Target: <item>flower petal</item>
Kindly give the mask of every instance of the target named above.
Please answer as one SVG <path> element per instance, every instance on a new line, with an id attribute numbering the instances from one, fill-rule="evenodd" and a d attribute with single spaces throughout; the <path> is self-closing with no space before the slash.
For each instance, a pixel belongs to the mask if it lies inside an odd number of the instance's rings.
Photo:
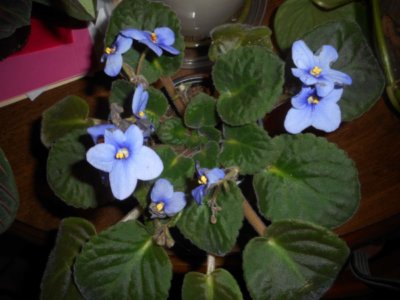
<path id="1" fill-rule="evenodd" d="M 125 29 L 120 31 L 120 35 L 122 35 L 122 36 L 136 40 L 139 40 L 146 39 L 148 35 L 147 33 L 141 30 L 135 29 Z"/>
<path id="2" fill-rule="evenodd" d="M 284 125 L 285 129 L 290 133 L 295 134 L 299 133 L 311 125 L 312 121 L 312 110 L 310 106 L 307 106 L 307 107 L 303 109 L 299 109 L 291 108 L 288 112 L 285 118 Z"/>
<path id="3" fill-rule="evenodd" d="M 100 124 L 98 125 L 97 125 L 87 128 L 87 131 L 91 136 L 95 144 L 97 143 L 98 139 L 102 136 L 104 136 L 106 130 L 109 129 L 115 128 L 115 125 L 111 124 Z"/>
<path id="4" fill-rule="evenodd" d="M 323 74 L 323 77 L 327 80 L 334 82 L 335 84 L 344 85 L 351 85 L 352 83 L 352 78 L 348 75 L 345 73 L 335 70 L 330 69 L 329 72 Z"/>
<path id="5" fill-rule="evenodd" d="M 206 186 L 204 185 L 200 185 L 191 191 L 192 196 L 198 205 L 201 205 L 202 203 L 202 199 L 204 198 L 205 194 Z"/>
<path id="6" fill-rule="evenodd" d="M 159 27 L 154 30 L 155 35 L 156 33 L 157 39 L 157 44 L 161 45 L 165 45 L 170 46 L 174 44 L 175 40 L 175 35 L 173 31 L 170 28 L 166 27 Z"/>
<path id="7" fill-rule="evenodd" d="M 118 36 L 115 42 L 116 48 L 116 53 L 121 54 L 122 54 L 128 51 L 131 47 L 133 42 L 132 39 L 119 35 Z"/>
<path id="8" fill-rule="evenodd" d="M 144 44 L 148 46 L 152 51 L 156 53 L 157 56 L 161 56 L 162 54 L 162 50 L 158 45 L 154 43 L 149 39 L 145 39 L 143 40 L 139 40 L 139 42 Z"/>
<path id="9" fill-rule="evenodd" d="M 131 125 L 126 131 L 125 133 L 127 144 L 128 145 L 129 145 L 130 150 L 133 154 L 137 156 L 138 155 L 137 153 L 139 152 L 143 145 L 143 134 L 139 127 L 135 125 Z"/>
<path id="10" fill-rule="evenodd" d="M 319 62 L 319 67 L 320 65 L 322 69 L 329 68 L 331 64 L 337 60 L 338 59 L 338 55 L 337 51 L 333 46 L 329 45 L 323 45 L 317 54 L 317 58 Z"/>
<path id="11" fill-rule="evenodd" d="M 329 80 L 321 79 L 320 81 L 319 79 L 315 86 L 316 88 L 316 92 L 319 97 L 324 97 L 328 95 L 334 88 L 334 82 Z"/>
<path id="12" fill-rule="evenodd" d="M 130 160 L 116 160 L 114 165 L 109 175 L 111 189 L 113 194 L 116 199 L 123 200 L 129 197 L 134 191 L 137 184 L 136 171 L 133 166 L 134 165 L 128 161 Z"/>
<path id="13" fill-rule="evenodd" d="M 296 66 L 297 67 L 301 69 L 308 70 L 315 66 L 314 54 L 302 40 L 298 40 L 293 43 L 292 48 L 292 57 L 293 61 Z"/>
<path id="14" fill-rule="evenodd" d="M 151 180 L 156 178 L 162 173 L 163 169 L 163 163 L 157 153 L 153 150 L 147 146 L 143 146 L 139 151 L 134 153 L 134 167 L 136 171 L 135 175 L 136 175 L 138 179 L 143 180 Z"/>
<path id="15" fill-rule="evenodd" d="M 317 83 L 317 79 L 308 72 L 308 70 L 305 70 L 296 68 L 292 68 L 291 70 L 293 75 L 296 77 L 297 77 L 306 85 L 313 85 Z"/>
<path id="16" fill-rule="evenodd" d="M 217 182 L 225 177 L 225 172 L 221 169 L 217 168 L 213 168 L 213 169 L 207 172 L 206 171 L 206 176 L 208 180 L 207 186 L 209 186 Z"/>
<path id="17" fill-rule="evenodd" d="M 122 67 L 123 60 L 121 54 L 115 53 L 116 54 L 111 54 L 106 57 L 106 62 L 105 66 L 104 71 L 108 76 L 114 77 L 118 75 L 119 74 Z"/>
<path id="18" fill-rule="evenodd" d="M 114 145 L 117 149 L 125 144 L 126 140 L 126 136 L 125 135 L 120 129 L 115 129 L 117 130 L 109 131 L 105 131 L 104 135 L 105 143 Z"/>
<path id="19" fill-rule="evenodd" d="M 174 193 L 172 184 L 166 179 L 161 178 L 156 181 L 150 195 L 152 202 L 157 203 L 163 200 L 166 204 L 167 203 L 171 200 Z"/>
<path id="20" fill-rule="evenodd" d="M 334 88 L 328 95 L 321 99 L 321 103 L 325 103 L 328 102 L 332 103 L 336 103 L 341 99 L 343 92 L 343 88 Z"/>
<path id="21" fill-rule="evenodd" d="M 90 148 L 86 154 L 86 158 L 89 163 L 96 168 L 100 170 L 105 172 L 109 172 L 112 170 L 115 159 L 116 148 L 112 145 L 110 144 L 102 143 L 94 146 Z"/>
<path id="22" fill-rule="evenodd" d="M 170 200 L 170 201 L 165 204 L 164 212 L 170 217 L 176 214 L 182 210 L 186 205 L 186 201 L 185 196 L 183 192 L 175 192 Z"/>
<path id="23" fill-rule="evenodd" d="M 135 116 L 138 116 L 139 112 L 144 110 L 143 108 L 142 110 L 143 104 L 143 99 L 146 98 L 148 98 L 148 93 L 146 92 L 144 92 L 144 88 L 142 84 L 139 84 L 136 89 L 133 96 L 132 103 L 132 111 Z M 147 99 L 145 102 L 146 102 L 147 105 Z"/>
<path id="24" fill-rule="evenodd" d="M 292 106 L 297 109 L 303 109 L 307 106 L 309 105 L 308 102 L 307 98 L 314 94 L 315 90 L 314 88 L 308 87 L 303 87 L 299 93 L 293 97 L 292 96 L 291 102 Z"/>
<path id="25" fill-rule="evenodd" d="M 180 52 L 179 50 L 171 46 L 165 45 L 160 45 L 162 44 L 158 45 L 164 50 L 169 53 L 174 55 L 178 55 Z"/>
<path id="26" fill-rule="evenodd" d="M 314 109 L 313 120 L 311 125 L 317 129 L 322 130 L 326 132 L 331 132 L 335 130 L 339 127 L 341 120 L 341 114 L 340 107 L 336 103 L 328 102 L 321 101 Z"/>

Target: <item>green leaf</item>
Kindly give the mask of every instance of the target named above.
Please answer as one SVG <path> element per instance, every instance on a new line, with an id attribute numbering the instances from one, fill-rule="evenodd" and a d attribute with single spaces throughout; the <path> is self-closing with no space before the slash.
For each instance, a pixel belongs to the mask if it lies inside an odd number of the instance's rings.
<path id="1" fill-rule="evenodd" d="M 273 139 L 273 151 L 271 151 L 270 159 L 263 171 L 254 176 L 253 183 L 260 210 L 265 217 L 273 221 L 291 218 L 306 220 L 331 228 L 339 226 L 353 216 L 358 207 L 360 198 L 360 188 L 357 171 L 353 162 L 344 151 L 340 149 L 334 144 L 329 142 L 324 138 L 320 138 L 310 134 L 301 135 L 282 135 Z"/>
<path id="2" fill-rule="evenodd" d="M 279 46 L 282 50 L 286 50 L 291 47 L 292 43 L 300 38 L 315 27 L 331 21 L 357 20 L 362 25 L 365 21 L 361 19 L 365 17 L 365 8 L 359 3 L 350 3 L 333 10 L 324 10 L 315 5 L 311 0 L 286 0 L 278 9 L 274 21 L 274 31 L 277 42 Z M 319 46 L 323 46 L 322 42 Z"/>
<path id="3" fill-rule="evenodd" d="M 32 0 L 2 0 L 0 3 L 0 39 L 2 39 L 11 36 L 15 31 L 17 29 L 21 27 L 30 25 L 30 20 L 32 4 Z"/>
<path id="4" fill-rule="evenodd" d="M 41 283 L 41 299 L 55 299 L 62 300 L 73 299 L 75 300 L 84 299 L 80 294 L 73 280 L 73 266 L 76 258 L 80 252 L 82 247 L 90 238 L 96 234 L 96 230 L 92 224 L 84 219 L 80 218 L 71 217 L 62 220 L 59 228 L 55 245 L 49 256 Z"/>
<path id="5" fill-rule="evenodd" d="M 149 96 L 148 103 L 146 109 L 145 108 L 145 113 L 148 119 L 154 126 L 157 129 L 159 125 L 160 119 L 166 112 L 168 108 L 168 101 L 164 94 L 159 90 L 155 88 L 151 87 L 148 88 Z"/>
<path id="6" fill-rule="evenodd" d="M 47 180 L 51 188 L 58 197 L 67 204 L 79 208 L 92 208 L 97 206 L 99 202 L 104 203 L 110 196 L 110 192 L 106 187 L 101 184 L 101 173 L 86 161 L 86 152 L 93 143 L 90 137 L 85 130 L 75 130 L 67 134 L 56 142 L 49 152 L 47 163 Z"/>
<path id="7" fill-rule="evenodd" d="M 193 128 L 210 127 L 215 126 L 217 123 L 216 106 L 216 102 L 214 98 L 204 93 L 200 93 L 193 97 L 190 101 L 187 106 L 185 111 L 184 120 L 186 126 Z"/>
<path id="8" fill-rule="evenodd" d="M 278 56 L 258 46 L 249 46 L 236 49 L 229 52 L 225 55 L 218 59 L 213 68 L 212 73 L 213 80 L 216 88 L 220 94 L 217 104 L 217 111 L 222 120 L 226 123 L 234 126 L 252 123 L 263 117 L 274 108 L 282 91 L 284 72 L 284 64 Z"/>
<path id="9" fill-rule="evenodd" d="M 239 167 L 241 174 L 253 174 L 259 171 L 264 167 L 269 156 L 269 152 L 271 151 L 270 138 L 265 130 L 253 124 L 249 124 L 241 127 L 234 127 L 224 126 L 224 140 L 222 144 L 222 150 L 219 156 L 220 163 L 225 167 L 230 167 L 235 166 Z"/>
<path id="10" fill-rule="evenodd" d="M 162 56 L 159 57 L 150 51 L 147 54 L 142 67 L 142 75 L 147 79 L 149 83 L 155 82 L 160 76 L 170 76 L 176 73 L 180 67 L 183 59 L 184 45 L 183 37 L 180 32 L 180 22 L 173 11 L 167 6 L 161 3 L 155 2 L 151 2 L 144 0 L 123 0 L 113 11 L 106 35 L 106 45 L 111 45 L 121 29 L 133 28 L 142 30 L 151 31 L 158 27 L 169 27 L 175 32 L 175 42 L 173 46 L 182 52 L 176 56 L 164 52 Z M 134 43 L 133 49 L 127 52 L 123 57 L 125 62 L 129 64 L 135 71 L 136 69 L 140 55 L 145 48 L 144 44 Z"/>
<path id="11" fill-rule="evenodd" d="M 256 237 L 247 244 L 243 254 L 243 265 L 245 281 L 253 300 L 264 299 L 320 299 L 326 290 L 331 286 L 346 260 L 349 252 L 345 243 L 332 232 L 322 227 L 296 220 L 287 220 L 274 223 L 269 227 L 265 237 Z"/>
<path id="12" fill-rule="evenodd" d="M 314 3 L 322 8 L 327 9 L 333 9 L 340 6 L 347 4 L 355 0 L 312 0 L 313 2 Z"/>
<path id="13" fill-rule="evenodd" d="M 142 208 L 146 208 L 148 205 L 149 196 L 149 192 L 153 184 L 148 181 L 138 181 L 138 183 L 133 195 L 134 195 L 135 199 L 138 201 Z"/>
<path id="14" fill-rule="evenodd" d="M 185 275 L 182 288 L 182 300 L 192 300 L 194 299 L 199 300 L 241 300 L 243 297 L 239 287 L 234 277 L 227 271 L 223 269 L 217 269 L 208 275 L 196 272 L 190 272 Z"/>
<path id="15" fill-rule="evenodd" d="M 84 297 L 88 299 L 115 299 L 122 300 L 145 299 L 167 299 L 170 282 L 172 278 L 172 266 L 164 249 L 154 243 L 152 236 L 148 234 L 142 225 L 134 220 L 119 223 L 102 232 L 90 240 L 83 248 L 81 253 L 77 258 L 75 266 L 75 277 L 76 283 Z"/>
<path id="16" fill-rule="evenodd" d="M 93 121 L 88 118 L 89 108 L 87 102 L 83 99 L 77 96 L 67 96 L 46 110 L 42 113 L 41 134 L 41 142 L 47 147 L 51 147 L 57 140 L 73 130 L 81 128 L 86 128 L 93 125 Z"/>
<path id="17" fill-rule="evenodd" d="M 210 60 L 215 62 L 220 56 L 226 54 L 229 50 L 236 49 L 242 46 L 260 46 L 272 51 L 273 47 L 271 40 L 271 30 L 265 26 L 248 26 L 247 24 L 237 23 L 230 23 L 221 25 L 213 29 L 211 33 L 211 37 L 212 41 L 208 53 Z"/>
<path id="18" fill-rule="evenodd" d="M 206 137 L 208 138 L 206 139 L 213 141 L 220 142 L 220 141 L 222 137 L 221 131 L 217 129 L 214 127 L 201 127 L 203 128 L 199 128 L 198 132 L 202 135 Z"/>
<path id="19" fill-rule="evenodd" d="M 14 220 L 19 206 L 19 196 L 13 172 L 8 160 L 7 159 L 5 154 L 0 147 L 0 233 L 5 232 Z"/>
<path id="20" fill-rule="evenodd" d="M 62 10 L 67 14 L 72 17 L 79 20 L 86 21 L 93 21 L 96 17 L 96 0 L 62 0 L 53 5 Z"/>
<path id="21" fill-rule="evenodd" d="M 193 177 L 195 171 L 194 168 L 194 163 L 192 159 L 177 154 L 171 147 L 167 146 L 160 146 L 155 149 L 157 153 L 160 157 L 163 162 L 164 166 L 163 171 L 159 177 L 168 179 L 175 187 L 180 188 L 185 187 L 188 179 Z"/>
<path id="22" fill-rule="evenodd" d="M 110 104 L 115 103 L 124 108 L 124 110 L 128 112 L 131 116 L 132 112 L 132 99 L 135 89 L 135 85 L 129 81 L 120 79 L 116 79 L 118 80 L 113 81 L 111 85 L 111 89 L 109 98 L 109 102 Z"/>
<path id="23" fill-rule="evenodd" d="M 220 151 L 219 144 L 214 141 L 210 141 L 207 143 L 202 147 L 201 147 L 200 151 L 196 153 L 193 157 L 193 160 L 197 163 L 203 168 L 209 168 L 211 169 L 217 166 L 218 166 L 218 155 Z"/>
<path id="24" fill-rule="evenodd" d="M 219 256 L 223 256 L 231 250 L 235 244 L 239 231 L 242 225 L 243 215 L 243 211 L 242 202 L 243 196 L 240 189 L 232 182 L 228 182 L 226 188 L 221 188 L 215 193 L 217 205 L 223 209 L 216 214 L 217 223 L 213 224 L 210 222 L 212 214 L 211 208 L 207 204 L 214 194 L 213 190 L 208 191 L 207 195 L 203 200 L 202 204 L 198 205 L 193 201 L 184 209 L 183 213 L 179 219 L 177 225 L 182 234 L 196 246 L 205 251 Z"/>
<path id="25" fill-rule="evenodd" d="M 331 45 L 337 49 L 340 58 L 331 67 L 346 73 L 352 77 L 352 85 L 344 87 L 344 92 L 342 98 L 338 103 L 342 111 L 342 120 L 349 121 L 360 116 L 371 108 L 381 96 L 385 85 L 385 78 L 378 62 L 362 33 L 361 29 L 356 23 L 348 21 L 343 21 L 339 22 L 331 22 L 316 28 L 311 32 L 304 36 L 304 40 L 313 51 L 318 50 L 322 45 L 327 44 Z"/>

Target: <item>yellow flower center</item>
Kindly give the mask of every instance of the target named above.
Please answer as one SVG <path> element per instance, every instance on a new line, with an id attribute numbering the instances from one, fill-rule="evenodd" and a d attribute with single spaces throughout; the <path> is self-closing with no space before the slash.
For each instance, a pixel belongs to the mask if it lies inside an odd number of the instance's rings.
<path id="1" fill-rule="evenodd" d="M 203 175 L 199 178 L 198 182 L 199 184 L 203 184 L 203 185 L 207 184 L 208 181 L 206 176 L 204 175 Z"/>
<path id="2" fill-rule="evenodd" d="M 125 159 L 129 157 L 129 152 L 127 148 L 123 148 L 119 149 L 115 156 L 116 159 Z"/>
<path id="3" fill-rule="evenodd" d="M 317 77 L 321 74 L 322 70 L 322 69 L 317 66 L 315 66 L 312 70 L 311 68 L 310 74 Z"/>
<path id="4" fill-rule="evenodd" d="M 319 99 L 317 97 L 311 96 L 307 98 L 308 103 L 311 104 L 317 104 L 319 103 Z"/>
<path id="5" fill-rule="evenodd" d="M 156 33 L 152 32 L 154 33 L 151 33 L 151 39 L 154 44 L 157 40 L 157 36 Z"/>
<path id="6" fill-rule="evenodd" d="M 155 207 L 158 212 L 162 212 L 164 208 L 165 204 L 162 202 L 158 202 L 160 203 L 157 203 Z"/>
<path id="7" fill-rule="evenodd" d="M 115 53 L 116 49 L 116 47 L 106 47 L 104 51 L 105 53 L 109 55 Z"/>
<path id="8" fill-rule="evenodd" d="M 142 111 L 141 110 L 138 114 L 139 117 L 143 118 L 145 115 L 146 114 Z"/>

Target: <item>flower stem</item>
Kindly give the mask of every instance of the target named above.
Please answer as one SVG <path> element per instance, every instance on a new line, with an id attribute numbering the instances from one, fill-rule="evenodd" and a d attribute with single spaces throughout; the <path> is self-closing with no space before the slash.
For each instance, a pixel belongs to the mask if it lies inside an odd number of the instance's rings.
<path id="1" fill-rule="evenodd" d="M 136 206 L 121 219 L 120 222 L 125 222 L 131 220 L 135 220 L 141 215 L 142 211 L 142 209 L 138 206 Z"/>
<path id="2" fill-rule="evenodd" d="M 245 217 L 250 224 L 260 236 L 261 236 L 265 235 L 267 228 L 267 227 L 254 210 L 246 199 L 244 199 L 243 203 L 244 213 Z"/>
<path id="3" fill-rule="evenodd" d="M 207 256 L 207 275 L 210 275 L 215 269 L 215 257 L 213 255 L 209 254 Z"/>
<path id="4" fill-rule="evenodd" d="M 139 58 L 138 63 L 136 70 L 136 75 L 140 75 L 141 73 L 142 68 L 143 66 L 144 60 L 148 51 L 148 48 L 146 48 L 141 54 Z"/>
<path id="5" fill-rule="evenodd" d="M 162 84 L 165 88 L 169 96 L 172 100 L 177 112 L 180 116 L 183 116 L 185 109 L 186 105 L 185 104 L 180 97 L 176 92 L 173 81 L 172 81 L 171 77 L 161 77 L 160 80 Z"/>

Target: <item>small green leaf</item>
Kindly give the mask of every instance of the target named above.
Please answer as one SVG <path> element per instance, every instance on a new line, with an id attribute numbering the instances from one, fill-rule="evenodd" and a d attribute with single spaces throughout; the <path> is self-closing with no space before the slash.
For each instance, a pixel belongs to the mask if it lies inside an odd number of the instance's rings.
<path id="1" fill-rule="evenodd" d="M 93 125 L 93 121 L 88 118 L 89 108 L 87 102 L 83 99 L 77 96 L 67 96 L 43 112 L 42 116 L 41 131 L 41 142 L 47 147 L 51 147 L 53 143 L 66 134 L 76 129 L 82 128 L 86 128 Z"/>
<path id="2" fill-rule="evenodd" d="M 351 76 L 352 80 L 352 85 L 344 87 L 344 92 L 342 98 L 338 103 L 342 111 L 342 120 L 349 121 L 360 116 L 371 108 L 381 96 L 385 85 L 385 79 L 380 66 L 372 50 L 363 35 L 361 29 L 356 23 L 348 21 L 342 21 L 340 22 L 331 22 L 315 28 L 313 31 L 304 36 L 304 40 L 313 51 L 317 51 L 322 45 L 327 44 L 331 45 L 337 49 L 340 58 L 332 66 L 333 69 L 339 70 Z"/>
<path id="3" fill-rule="evenodd" d="M 17 187 L 15 181 L 14 175 L 11 167 L 7 159 L 5 154 L 0 147 L 0 234 L 6 231 L 11 224 L 14 220 L 19 206 L 19 196 Z"/>
<path id="4" fill-rule="evenodd" d="M 192 300 L 194 299 L 199 300 L 241 300 L 243 297 L 239 287 L 234 277 L 227 271 L 223 269 L 217 269 L 208 275 L 196 272 L 190 272 L 185 275 L 182 288 L 182 300 Z"/>
<path id="5" fill-rule="evenodd" d="M 216 106 L 216 102 L 214 98 L 204 93 L 200 93 L 193 97 L 190 101 L 185 111 L 184 120 L 186 126 L 193 128 L 210 127 L 215 126 L 217 123 Z"/>
<path id="6" fill-rule="evenodd" d="M 364 7 L 359 3 L 350 3 L 333 10 L 324 10 L 315 5 L 311 0 L 286 0 L 278 9 L 274 21 L 274 31 L 277 42 L 281 50 L 286 50 L 291 47 L 292 43 L 317 26 L 332 21 L 357 20 L 362 25 L 365 21 L 361 19 L 366 15 Z M 322 46 L 323 42 L 319 45 Z"/>
<path id="7" fill-rule="evenodd" d="M 349 252 L 346 244 L 333 233 L 325 228 L 309 223 L 293 220 L 287 220 L 274 223 L 269 227 L 266 236 L 254 238 L 247 244 L 243 254 L 243 265 L 245 281 L 253 300 L 264 299 L 320 299 L 327 289 L 331 286 L 346 260 Z"/>
<path id="8" fill-rule="evenodd" d="M 96 0 L 62 0 L 53 5 L 63 11 L 70 16 L 76 19 L 84 21 L 93 21 L 96 17 Z"/>
<path id="9" fill-rule="evenodd" d="M 80 294 L 73 280 L 73 265 L 77 256 L 80 252 L 82 247 L 90 238 L 96 234 L 96 230 L 92 224 L 84 219 L 80 218 L 71 217 L 62 220 L 59 228 L 55 245 L 50 254 L 41 283 L 41 300 L 51 299 L 64 300 L 72 299 L 77 300 L 84 299 Z"/>
<path id="10" fill-rule="evenodd" d="M 327 9 L 333 9 L 340 6 L 347 4 L 355 0 L 312 0 L 313 2 L 314 3 L 322 8 Z"/>
<path id="11" fill-rule="evenodd" d="M 91 208 L 95 207 L 99 204 L 109 200 L 110 194 L 109 190 L 101 184 L 101 173 L 86 161 L 86 152 L 93 143 L 90 137 L 85 130 L 79 129 L 71 132 L 59 139 L 50 150 L 47 162 L 47 180 L 51 188 L 58 197 L 67 204 L 79 208 Z M 103 176 L 109 176 L 104 173 Z"/>
<path id="12" fill-rule="evenodd" d="M 30 25 L 30 20 L 32 4 L 32 0 L 2 0 L 0 3 L 0 39 L 2 39 L 11 36 L 15 31 L 17 29 L 21 27 Z"/>
<path id="13" fill-rule="evenodd" d="M 81 253 L 77 258 L 75 265 L 75 281 L 81 292 L 86 299 L 115 299 L 122 300 L 145 299 L 167 299 L 170 282 L 172 278 L 172 267 L 167 254 L 163 248 L 155 244 L 152 236 L 148 234 L 144 227 L 135 220 L 121 222 L 95 236 L 84 246 Z"/>
<path id="14" fill-rule="evenodd" d="M 243 215 L 243 211 L 242 202 L 243 196 L 240 189 L 232 182 L 228 182 L 226 188 L 220 188 L 216 193 L 216 204 L 223 209 L 216 214 L 216 225 L 210 222 L 212 214 L 211 209 L 207 203 L 212 197 L 215 192 L 210 190 L 201 205 L 197 205 L 194 201 L 190 201 L 190 203 L 184 210 L 178 221 L 177 226 L 184 236 L 199 248 L 205 251 L 222 257 L 232 249 L 236 241 L 240 229 L 242 225 Z"/>
<path id="15" fill-rule="evenodd" d="M 148 206 L 149 192 L 152 186 L 152 182 L 146 181 L 138 181 L 138 183 L 133 195 L 134 195 L 135 199 L 138 201 L 142 208 L 146 208 Z"/>
<path id="16" fill-rule="evenodd" d="M 148 87 L 149 96 L 148 103 L 145 112 L 146 115 L 149 120 L 154 126 L 157 129 L 159 125 L 159 121 L 161 117 L 165 114 L 168 108 L 168 101 L 164 94 L 159 90 L 152 87 Z"/>
<path id="17" fill-rule="evenodd" d="M 329 142 L 324 138 L 320 138 L 310 134 L 300 135 L 282 135 L 272 139 L 272 149 L 270 157 L 263 171 L 254 176 L 253 183 L 260 210 L 265 217 L 273 221 L 291 218 L 306 220 L 331 228 L 339 226 L 350 218 L 355 212 L 358 207 L 360 198 L 360 189 L 357 171 L 353 162 L 344 151 L 340 149 L 334 144 Z"/>
<path id="18" fill-rule="evenodd" d="M 156 132 L 158 137 L 164 144 L 179 145 L 184 145 L 190 148 L 196 147 L 203 143 L 207 142 L 207 138 L 201 135 L 196 131 L 191 131 L 184 126 L 182 119 L 178 118 L 172 118 L 162 122 Z"/>
<path id="19" fill-rule="evenodd" d="M 253 124 L 249 124 L 241 127 L 234 127 L 224 126 L 224 139 L 221 152 L 219 158 L 220 163 L 225 167 L 230 167 L 235 166 L 239 167 L 241 174 L 253 174 L 261 170 L 264 166 L 271 150 L 270 142 L 270 138 L 265 130 Z"/>
<path id="20" fill-rule="evenodd" d="M 272 110 L 279 99 L 278 98 L 282 91 L 284 72 L 284 64 L 278 56 L 258 46 L 247 46 L 233 50 L 218 59 L 213 68 L 212 75 L 215 86 L 220 94 L 217 104 L 217 110 L 219 115 L 224 122 L 230 125 L 235 126 L 253 123 Z"/>
<path id="21" fill-rule="evenodd" d="M 213 29 L 211 33 L 211 37 L 212 41 L 208 53 L 210 60 L 215 62 L 220 56 L 226 54 L 229 50 L 236 49 L 242 46 L 260 46 L 273 51 L 273 46 L 271 40 L 271 30 L 265 26 L 248 26 L 247 24 L 237 23 L 230 23 L 221 25 Z"/>
<path id="22" fill-rule="evenodd" d="M 222 138 L 222 132 L 214 127 L 203 127 L 198 129 L 199 134 L 204 136 L 208 138 L 207 139 L 212 141 L 219 142 Z"/>
<path id="23" fill-rule="evenodd" d="M 155 149 L 157 153 L 160 157 L 163 162 L 164 166 L 163 171 L 159 177 L 169 179 L 173 185 L 180 188 L 186 186 L 186 181 L 194 176 L 194 163 L 192 159 L 177 154 L 171 147 L 167 146 L 160 146 Z"/>
<path id="24" fill-rule="evenodd" d="M 197 163 L 203 168 L 209 168 L 211 169 L 217 166 L 218 166 L 218 155 L 220 151 L 219 144 L 214 141 L 210 141 L 207 143 L 202 147 L 201 147 L 200 151 L 196 153 L 193 157 L 193 160 Z"/>
<path id="25" fill-rule="evenodd" d="M 180 32 L 180 22 L 174 12 L 167 6 L 162 3 L 156 2 L 151 2 L 144 0 L 122 0 L 119 4 L 113 11 L 106 34 L 106 45 L 111 45 L 121 29 L 133 28 L 141 30 L 152 31 L 158 27 L 163 27 L 167 26 L 173 30 L 175 34 L 175 44 L 172 46 L 181 51 L 181 54 L 174 56 L 165 52 L 159 57 L 150 51 L 147 54 L 142 67 L 142 75 L 146 78 L 149 83 L 153 83 L 161 76 L 170 76 L 176 73 L 180 67 L 183 59 L 184 49 L 184 42 L 183 37 Z M 129 51 L 123 56 L 124 62 L 129 64 L 136 71 L 140 54 L 146 49 L 144 45 L 139 43 L 134 43 L 133 49 Z"/>
<path id="26" fill-rule="evenodd" d="M 118 79 L 114 81 L 113 80 L 111 87 L 110 95 L 109 98 L 109 102 L 110 104 L 115 103 L 122 107 L 123 107 L 126 112 L 131 115 L 132 113 L 132 99 L 135 89 L 135 85 L 128 81 L 126 80 Z"/>

